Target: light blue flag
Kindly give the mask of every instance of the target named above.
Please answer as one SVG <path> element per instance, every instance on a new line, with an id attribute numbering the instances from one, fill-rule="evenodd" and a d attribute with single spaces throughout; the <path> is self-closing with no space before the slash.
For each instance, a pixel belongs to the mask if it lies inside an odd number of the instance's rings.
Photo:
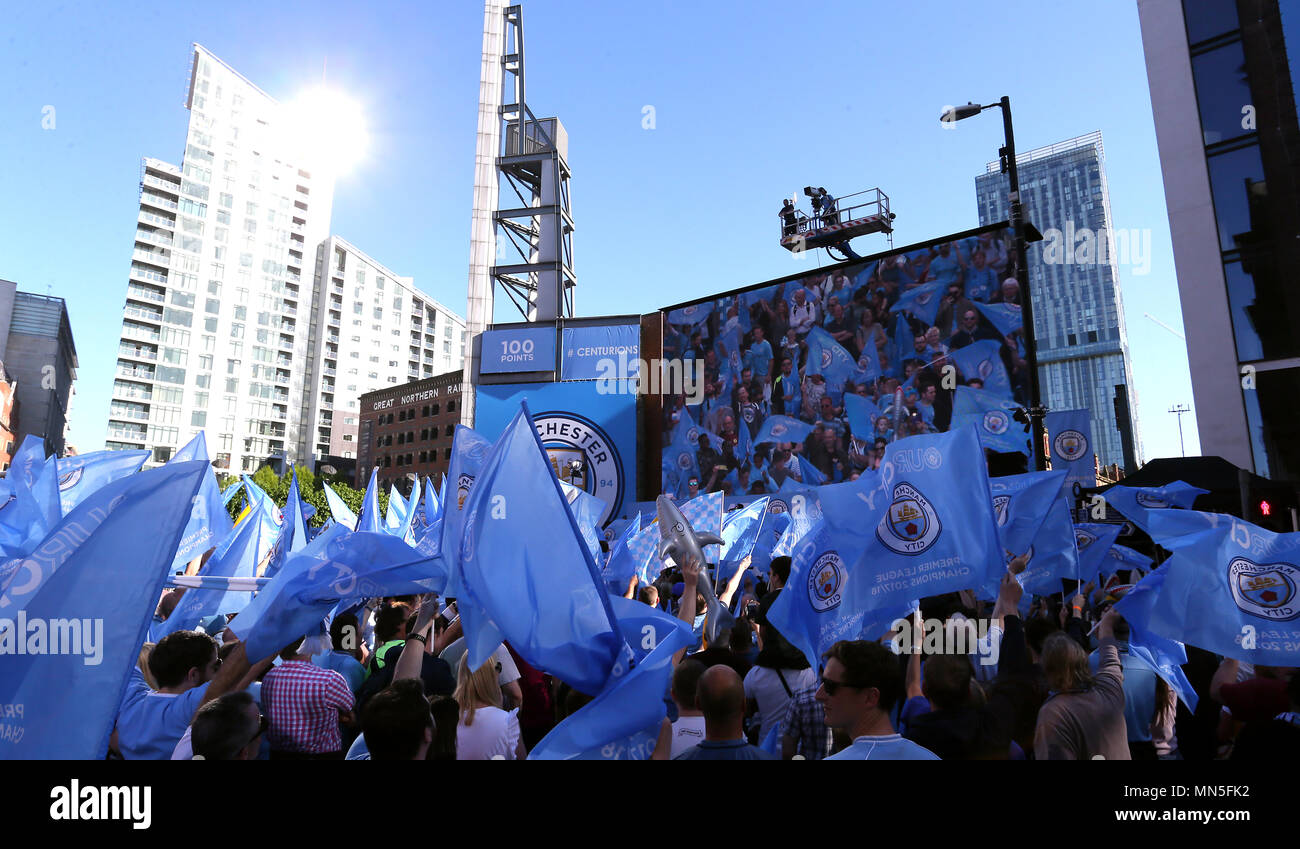
<path id="1" fill-rule="evenodd" d="M 853 436 L 858 439 L 865 440 L 874 440 L 874 416 L 879 415 L 875 411 L 875 407 L 871 400 L 856 394 L 845 394 L 844 399 L 844 411 Z"/>
<path id="2" fill-rule="evenodd" d="M 174 553 L 190 513 L 190 506 L 209 467 L 204 462 L 169 465 L 114 480 L 95 491 L 73 509 L 25 562 L 14 563 L 13 571 L 0 566 L 0 586 L 8 585 L 0 596 L 0 703 L 9 707 L 0 724 L 0 760 L 50 759 L 86 760 L 103 759 L 128 676 L 134 665 Z"/>
<path id="3" fill-rule="evenodd" d="M 1106 502 L 1147 533 L 1160 545 L 1161 538 L 1174 537 L 1204 529 L 1209 521 L 1205 517 L 1210 515 L 1191 510 L 1197 497 L 1208 492 L 1179 480 L 1162 487 L 1130 487 L 1116 484 L 1102 494 Z"/>
<path id="4" fill-rule="evenodd" d="M 698 450 L 698 440 L 701 435 L 706 436 L 711 448 L 716 451 L 721 451 L 723 447 L 723 441 L 719 436 L 705 426 L 697 424 L 691 419 L 683 417 L 674 429 L 674 440 L 679 439 L 678 432 L 680 432 L 680 441 L 690 445 L 693 451 Z"/>
<path id="5" fill-rule="evenodd" d="M 420 503 L 420 482 L 418 476 L 413 482 L 411 495 L 409 501 L 404 500 L 405 507 L 400 524 L 397 528 L 389 531 L 413 547 L 416 543 L 413 526 Z"/>
<path id="6" fill-rule="evenodd" d="M 430 531 L 436 521 L 440 525 L 442 509 L 441 501 L 434 489 L 432 480 L 426 476 L 421 492 L 421 496 L 417 501 L 412 520 L 412 534 L 417 543 Z"/>
<path id="7" fill-rule="evenodd" d="M 826 476 L 818 469 L 801 455 L 796 455 L 804 486 L 819 486 L 827 482 Z"/>
<path id="8" fill-rule="evenodd" d="M 499 632 L 531 666 L 551 673 L 585 694 L 599 693 L 610 678 L 627 672 L 627 649 L 593 560 L 585 546 L 525 403 L 487 456 L 463 509 L 465 517 L 459 556 L 463 594 L 472 604 L 461 608 L 469 667 L 475 669 L 488 660 L 501 638 L 483 634 Z M 484 629 L 473 605 L 481 609 L 492 628 Z"/>
<path id="9" fill-rule="evenodd" d="M 785 529 L 770 552 L 770 559 L 785 556 L 792 556 L 795 548 L 806 535 L 811 532 L 817 520 L 821 518 L 819 499 L 811 498 L 801 492 L 789 496 L 790 510 L 785 515 L 788 520 Z"/>
<path id="10" fill-rule="evenodd" d="M 878 584 L 878 577 L 862 557 L 870 538 L 855 533 L 833 534 L 824 519 L 818 517 L 796 546 L 793 553 L 789 579 L 768 612 L 767 618 L 791 644 L 800 650 L 815 669 L 826 651 L 839 640 L 853 640 L 873 626 L 890 622 L 910 612 L 909 602 L 884 609 L 874 605 L 873 591 Z"/>
<path id="11" fill-rule="evenodd" d="M 105 450 L 58 459 L 59 488 L 62 513 L 65 517 L 79 503 L 100 487 L 112 481 L 138 472 L 150 455 L 149 450 L 135 450 L 111 451 Z"/>
<path id="12" fill-rule="evenodd" d="M 892 312 L 908 312 L 922 321 L 928 327 L 935 325 L 938 310 L 942 304 L 947 285 L 942 280 L 921 285 L 901 293 L 896 303 L 890 308 Z"/>
<path id="13" fill-rule="evenodd" d="M 1166 576 L 1151 611 L 1150 630 L 1156 634 L 1250 663 L 1278 666 L 1300 666 L 1300 533 L 1277 534 L 1228 515 L 1199 513 L 1206 524 L 1205 529 L 1158 543 L 1172 551 L 1172 557 L 1140 583 L 1162 574 Z"/>
<path id="14" fill-rule="evenodd" d="M 58 460 L 54 457 L 44 458 L 44 443 L 40 438 L 29 435 L 15 455 L 6 477 L 9 490 L 9 498 L 0 514 L 0 558 L 19 557 L 31 552 L 64 518 L 60 502 Z"/>
<path id="15" fill-rule="evenodd" d="M 980 446 L 1001 452 L 1018 452 L 1031 457 L 1030 438 L 1025 426 L 1014 419 L 1014 412 L 1021 406 L 1011 400 L 1000 397 L 996 394 L 963 386 L 956 387 L 951 428 L 956 429 L 972 426 L 978 431 Z"/>
<path id="16" fill-rule="evenodd" d="M 638 512 L 624 527 L 612 546 L 609 557 L 602 572 L 602 577 L 609 583 L 626 587 L 632 576 L 638 573 L 638 565 L 629 547 L 630 540 L 641 530 L 641 517 Z"/>
<path id="17" fill-rule="evenodd" d="M 764 496 L 754 500 L 740 510 L 729 512 L 722 521 L 721 536 L 725 542 L 721 552 L 718 575 L 718 583 L 722 584 L 729 579 L 744 558 L 752 555 L 755 546 L 761 536 L 770 501 L 769 497 Z"/>
<path id="18" fill-rule="evenodd" d="M 1107 554 L 1123 529 L 1123 524 L 1080 523 L 1075 525 L 1076 548 L 1079 556 L 1079 578 L 1084 582 L 1096 581 L 1107 558 Z"/>
<path id="19" fill-rule="evenodd" d="M 234 526 L 226 507 L 226 500 L 221 492 L 214 473 L 209 465 L 209 473 L 193 503 L 191 517 L 176 551 L 169 572 L 183 570 L 189 562 L 201 556 L 229 536 Z M 204 432 L 200 432 L 171 458 L 170 463 L 182 463 L 198 460 L 209 462 Z"/>
<path id="20" fill-rule="evenodd" d="M 588 704 L 561 722 L 544 737 L 528 755 L 528 760 L 647 760 L 653 754 L 661 722 L 666 715 L 665 697 L 668 691 L 673 670 L 673 654 L 691 644 L 693 637 L 683 621 L 680 628 L 664 621 L 661 625 L 646 625 L 656 632 L 657 643 L 628 674 L 615 678 Z M 646 616 L 655 616 L 655 610 L 641 604 Z M 658 613 L 662 620 L 672 619 L 665 614 Z"/>
<path id="21" fill-rule="evenodd" d="M 358 516 L 357 532 L 381 532 L 385 530 L 383 518 L 378 501 L 377 467 L 372 472 L 363 500 L 361 512 Z"/>
<path id="22" fill-rule="evenodd" d="M 1115 609 L 1124 617 L 1130 628 L 1130 652 L 1145 660 L 1175 692 L 1189 710 L 1196 711 L 1198 696 L 1180 667 L 1188 661 L 1184 643 L 1154 633 L 1151 629 L 1151 616 L 1168 574 L 1161 570 L 1142 579 L 1115 605 Z"/>
<path id="23" fill-rule="evenodd" d="M 356 528 L 358 519 L 356 515 L 327 483 L 322 480 L 322 485 L 330 511 L 332 519 L 350 531 Z"/>
<path id="24" fill-rule="evenodd" d="M 719 359 L 719 376 L 724 379 L 723 397 L 729 394 L 740 378 L 743 368 L 743 361 L 741 347 L 741 335 L 738 328 L 734 328 L 730 331 L 719 335 L 715 343 L 715 350 Z"/>
<path id="25" fill-rule="evenodd" d="M 254 578 L 263 555 L 270 553 L 280 531 L 266 515 L 260 504 L 253 514 L 243 521 L 223 540 L 198 573 L 203 578 Z M 192 630 L 201 622 L 215 615 L 238 612 L 252 599 L 252 591 L 227 588 L 220 591 L 197 589 L 187 591 L 170 615 L 165 621 L 151 628 L 150 639 L 155 642 L 178 630 Z"/>
<path id="26" fill-rule="evenodd" d="M 384 520 L 385 529 L 394 534 L 402 528 L 409 511 L 408 505 L 394 483 L 390 487 L 389 499 Z"/>
<path id="27" fill-rule="evenodd" d="M 664 566 L 658 555 L 661 536 L 656 522 L 651 522 L 633 534 L 627 542 L 628 557 L 633 565 L 634 573 L 638 576 L 639 584 L 643 586 L 652 583 L 658 577 Z"/>
<path id="28" fill-rule="evenodd" d="M 736 425 L 737 442 L 732 451 L 733 456 L 739 463 L 754 462 L 754 446 L 748 425 L 742 421 L 738 421 Z"/>
<path id="29" fill-rule="evenodd" d="M 869 339 L 858 359 L 853 379 L 856 384 L 869 384 L 877 378 L 884 376 L 884 371 L 879 359 L 879 352 L 873 339 Z"/>
<path id="30" fill-rule="evenodd" d="M 1152 559 L 1126 546 L 1114 544 L 1107 552 L 1100 569 L 1100 574 L 1104 577 L 1108 578 L 1120 570 L 1140 570 L 1144 574 L 1150 571 L 1153 563 Z"/>
<path id="31" fill-rule="evenodd" d="M 598 563 L 602 560 L 601 543 L 600 519 L 606 508 L 606 502 L 578 488 L 560 480 L 560 485 L 576 524 L 592 556 L 593 561 Z"/>
<path id="32" fill-rule="evenodd" d="M 693 328 L 707 321 L 712 312 L 712 303 L 704 303 L 688 306 L 670 311 L 667 318 L 668 323 L 675 326 Z"/>
<path id="33" fill-rule="evenodd" d="M 228 505 L 232 499 L 242 491 L 243 485 L 242 480 L 236 480 L 235 482 L 222 491 L 222 495 L 223 505 Z"/>
<path id="34" fill-rule="evenodd" d="M 1062 579 L 1076 579 L 1080 577 L 1080 564 L 1073 524 L 1070 512 L 1068 496 L 1060 495 L 1052 505 L 1030 548 L 1031 557 L 1026 569 L 1017 577 L 1025 591 L 1021 605 L 1027 610 L 1032 595 L 1048 596 L 1063 592 Z"/>
<path id="35" fill-rule="evenodd" d="M 680 506 L 682 514 L 690 523 L 695 532 L 699 534 L 709 533 L 721 536 L 722 531 L 725 496 L 718 490 L 717 492 L 703 493 Z M 702 552 L 707 562 L 716 564 L 721 551 L 721 546 L 714 544 L 703 546 Z"/>
<path id="36" fill-rule="evenodd" d="M 1062 471 L 1049 471 L 989 478 L 992 501 L 998 525 L 998 535 L 1004 550 L 1015 556 L 1028 551 L 1049 512 L 1061 493 L 1066 473 Z"/>
<path id="37" fill-rule="evenodd" d="M 1002 342 L 986 339 L 949 351 L 948 357 L 956 366 L 966 380 L 978 378 L 982 381 L 986 391 L 1010 399 L 1014 393 L 1000 353 Z"/>
<path id="38" fill-rule="evenodd" d="M 440 541 L 443 562 L 448 576 L 446 595 L 450 597 L 461 598 L 459 558 L 464 516 L 463 508 L 481 468 L 492 446 L 492 442 L 470 428 L 457 424 L 453 441 L 452 452 L 444 487 L 450 478 L 451 493 L 443 493 L 443 517 Z"/>
<path id="39" fill-rule="evenodd" d="M 291 470 L 291 484 L 283 513 L 285 531 L 288 535 L 289 544 L 285 547 L 288 553 L 299 551 L 306 546 L 309 541 L 309 533 L 307 529 L 307 521 L 309 517 L 305 509 L 296 477 L 296 470 Z"/>
<path id="40" fill-rule="evenodd" d="M 814 326 L 806 336 L 807 358 L 804 369 L 806 375 L 820 374 L 825 378 L 827 394 L 837 403 L 843 397 L 845 382 L 853 378 L 858 369 L 857 363 L 845 349 L 823 328 Z"/>
<path id="41" fill-rule="evenodd" d="M 671 441 L 663 450 L 662 464 L 673 494 L 680 497 L 687 492 L 688 479 L 693 476 L 699 477 L 700 473 L 696 457 L 698 446 L 697 440 L 690 439 L 690 434 L 699 430 L 687 416 L 682 416 L 672 431 Z M 743 421 L 739 426 L 744 427 Z"/>
<path id="42" fill-rule="evenodd" d="M 886 612 L 904 608 L 917 598 L 979 587 L 1000 578 L 1004 570 L 1004 559 L 996 528 L 985 461 L 974 429 L 967 427 L 945 433 L 911 436 L 888 445 L 877 475 L 833 487 L 832 497 L 821 497 L 821 511 L 834 535 L 852 534 L 866 538 L 860 563 L 851 562 L 850 571 L 872 576 L 855 589 L 860 609 Z M 848 510 L 840 505 L 856 501 L 866 506 Z"/>
<path id="43" fill-rule="evenodd" d="M 274 503 L 274 500 L 258 485 L 247 475 L 241 475 L 247 497 L 247 504 L 251 506 L 264 501 Z"/>
<path id="44" fill-rule="evenodd" d="M 893 334 L 893 350 L 894 354 L 890 367 L 886 373 L 891 376 L 902 378 L 904 360 L 917 357 L 915 350 L 915 334 L 906 315 L 901 313 L 896 316 Z"/>
<path id="45" fill-rule="evenodd" d="M 1089 409 L 1050 412 L 1045 417 L 1053 468 L 1067 470 L 1067 484 L 1079 483 L 1081 487 L 1094 488 L 1097 484 L 1094 451 L 1092 444 L 1091 421 Z"/>
<path id="46" fill-rule="evenodd" d="M 1015 304 L 974 302 L 977 309 L 994 325 L 1001 335 L 1005 337 L 1022 328 L 1023 324 L 1020 306 Z"/>
<path id="47" fill-rule="evenodd" d="M 270 656 L 299 637 L 315 633 L 322 619 L 341 603 L 368 598 L 442 591 L 446 577 L 436 549 L 414 550 L 393 535 L 381 532 L 351 532 L 338 523 L 314 538 L 306 548 L 289 556 L 277 576 L 248 604 L 230 626 L 244 640 L 250 661 Z"/>
<path id="48" fill-rule="evenodd" d="M 763 421 L 753 441 L 756 446 L 766 443 L 802 443 L 811 434 L 813 429 L 811 425 L 789 416 L 779 415 L 770 415 Z"/>

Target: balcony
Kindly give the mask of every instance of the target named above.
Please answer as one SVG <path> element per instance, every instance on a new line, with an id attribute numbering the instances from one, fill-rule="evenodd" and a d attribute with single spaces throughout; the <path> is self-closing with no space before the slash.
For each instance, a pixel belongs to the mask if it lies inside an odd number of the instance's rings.
<path id="1" fill-rule="evenodd" d="M 146 431 L 141 429 L 115 428 L 110 424 L 107 434 L 108 438 L 139 443 L 144 443 L 146 438 Z"/>
<path id="2" fill-rule="evenodd" d="M 119 345 L 119 356 L 129 358 L 156 362 L 158 358 L 157 349 Z"/>
<path id="3" fill-rule="evenodd" d="M 339 336 L 336 334 L 330 334 L 326 337 L 328 342 L 336 344 L 336 346 L 339 341 Z"/>
<path id="4" fill-rule="evenodd" d="M 144 268 L 133 263 L 130 269 L 129 274 L 130 279 L 144 281 L 154 283 L 166 284 L 168 279 L 166 274 Z"/>
<path id="5" fill-rule="evenodd" d="M 132 254 L 132 259 L 139 262 L 148 263 L 152 265 L 159 266 L 165 269 L 169 266 L 170 260 L 170 254 L 165 251 L 153 251 L 136 248 Z"/>
<path id="6" fill-rule="evenodd" d="M 418 369 L 408 369 L 408 377 L 413 379 L 417 379 L 419 377 L 419 373 Z"/>
<path id="7" fill-rule="evenodd" d="M 277 419 L 282 421 L 287 419 L 287 407 L 282 405 L 273 405 L 272 410 L 272 418 Z"/>
<path id="8" fill-rule="evenodd" d="M 156 312 L 137 307 L 127 306 L 124 310 L 124 316 L 146 321 L 158 323 L 162 323 L 162 311 Z"/>
<path id="9" fill-rule="evenodd" d="M 272 395 L 272 400 L 279 403 L 286 404 L 289 399 L 289 395 L 286 391 L 282 393 L 277 393 Z"/>
<path id="10" fill-rule="evenodd" d="M 283 368 L 291 368 L 292 364 L 292 357 L 279 357 L 276 361 L 276 365 Z"/>
<path id="11" fill-rule="evenodd" d="M 174 211 L 178 209 L 178 202 L 147 192 L 142 192 L 141 197 L 141 205 L 170 210 Z"/>
<path id="12" fill-rule="evenodd" d="M 174 230 L 175 226 L 175 222 L 174 218 L 157 214 L 146 210 L 140 210 L 138 217 L 138 222 L 163 227 Z"/>
<path id="13" fill-rule="evenodd" d="M 118 376 L 122 377 L 152 381 L 154 378 L 154 371 L 150 369 L 137 368 L 129 364 L 119 364 L 116 372 Z"/>
<path id="14" fill-rule="evenodd" d="M 278 383 L 289 385 L 291 377 L 289 372 L 284 370 L 277 370 L 273 380 Z"/>
<path id="15" fill-rule="evenodd" d="M 142 409 L 112 407 L 110 411 L 110 419 L 132 420 L 147 421 L 149 417 L 149 411 Z"/>
<path id="16" fill-rule="evenodd" d="M 165 302 L 165 293 L 146 287 L 133 284 L 128 284 L 127 299 L 147 301 L 160 304 Z"/>
<path id="17" fill-rule="evenodd" d="M 278 345 L 279 349 L 284 350 L 292 351 L 294 346 L 292 338 L 287 338 L 282 336 L 279 340 Z"/>
<path id="18" fill-rule="evenodd" d="M 124 324 L 121 334 L 121 338 L 156 343 L 160 341 L 160 333 L 146 328 L 134 325 Z"/>
<path id="19" fill-rule="evenodd" d="M 171 247 L 174 242 L 173 238 L 166 233 L 156 230 L 147 230 L 142 228 L 138 228 L 136 234 L 136 241 L 167 247 Z"/>
<path id="20" fill-rule="evenodd" d="M 146 401 L 152 401 L 152 396 L 151 387 L 139 384 L 128 384 L 115 381 L 113 388 L 113 398 L 119 398 Z"/>
<path id="21" fill-rule="evenodd" d="M 143 185 L 157 188 L 175 194 L 179 193 L 181 185 L 150 174 L 146 174 L 143 179 Z"/>
<path id="22" fill-rule="evenodd" d="M 297 317 L 297 311 L 296 307 L 290 306 L 286 303 L 282 305 L 281 313 L 288 316 Z"/>
<path id="23" fill-rule="evenodd" d="M 323 370 L 323 374 L 329 376 L 335 376 L 337 373 L 337 369 L 330 367 L 325 367 Z"/>

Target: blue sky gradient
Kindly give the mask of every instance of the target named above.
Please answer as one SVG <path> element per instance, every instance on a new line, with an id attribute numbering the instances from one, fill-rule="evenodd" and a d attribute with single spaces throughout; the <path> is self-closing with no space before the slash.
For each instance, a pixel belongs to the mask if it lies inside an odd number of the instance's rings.
<path id="1" fill-rule="evenodd" d="M 817 257 L 794 258 L 776 244 L 779 201 L 812 181 L 840 196 L 877 185 L 892 197 L 898 246 L 977 226 L 974 179 L 995 156 L 1003 134 L 997 112 L 943 129 L 937 119 L 944 105 L 1011 96 L 1020 151 L 1100 129 L 1103 134 L 1114 227 L 1151 231 L 1149 273 L 1120 268 L 1145 457 L 1178 456 L 1178 428 L 1169 406 L 1192 401 L 1184 341 L 1144 316 L 1150 314 L 1181 333 L 1182 323 L 1137 14 L 1134 0 L 1105 0 L 1084 5 L 1013 1 L 996 4 L 825 2 L 812 5 L 737 2 L 614 4 L 584 0 L 527 0 L 524 5 L 529 106 L 539 116 L 559 115 L 569 132 L 579 315 L 637 313 L 817 266 Z M 80 362 L 69 439 L 83 451 L 102 447 L 138 202 L 140 159 L 149 155 L 180 164 L 188 118 L 184 105 L 192 42 L 200 42 L 274 97 L 284 100 L 325 78 L 363 104 L 371 137 L 369 156 L 336 188 L 332 230 L 463 315 L 465 308 L 482 17 L 480 2 L 432 3 L 231 3 L 201 7 L 159 3 L 66 3 L 54 9 L 11 7 L 0 67 L 0 278 L 67 299 Z M 1183 418 L 1187 454 L 1199 454 L 1194 413 Z M 861 254 L 885 249 L 883 236 L 855 241 Z M 53 106 L 54 128 L 41 127 L 46 106 Z M 642 127 L 646 106 L 653 107 L 654 129 Z"/>

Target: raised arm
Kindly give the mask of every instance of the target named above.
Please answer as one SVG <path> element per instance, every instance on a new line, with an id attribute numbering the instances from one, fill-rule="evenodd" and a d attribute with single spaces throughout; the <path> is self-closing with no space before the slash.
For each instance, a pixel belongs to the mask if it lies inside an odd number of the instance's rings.
<path id="1" fill-rule="evenodd" d="M 752 561 L 752 555 L 747 555 L 739 564 L 735 572 L 729 580 L 723 592 L 719 597 L 719 602 L 724 606 L 729 608 L 734 595 L 740 584 Z"/>
<path id="2" fill-rule="evenodd" d="M 433 620 L 437 615 L 439 607 L 436 595 L 431 595 L 422 602 L 418 610 L 415 626 L 407 637 L 402 652 L 394 669 L 393 681 L 408 679 L 421 679 L 423 656 L 428 650 L 428 643 L 431 633 Z"/>

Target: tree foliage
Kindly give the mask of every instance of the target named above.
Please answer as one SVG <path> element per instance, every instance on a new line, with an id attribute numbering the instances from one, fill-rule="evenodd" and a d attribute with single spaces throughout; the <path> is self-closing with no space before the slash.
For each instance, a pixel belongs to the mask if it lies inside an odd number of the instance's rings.
<path id="1" fill-rule="evenodd" d="M 316 475 L 308 468 L 302 465 L 295 467 L 301 499 L 316 508 L 316 513 L 308 522 L 313 527 L 322 526 L 331 516 L 322 483 L 327 482 L 344 503 L 355 513 L 360 513 L 365 494 L 364 490 L 355 489 L 343 475 Z M 267 493 L 281 509 L 286 505 L 291 482 L 291 474 L 277 475 L 270 465 L 262 467 L 250 476 L 253 482 Z M 241 491 L 227 504 L 227 509 L 233 519 L 237 517 L 247 504 L 245 492 Z M 223 491 L 241 479 L 234 476 L 222 476 L 218 482 Z M 381 517 L 387 512 L 388 494 L 381 489 L 378 496 Z"/>

